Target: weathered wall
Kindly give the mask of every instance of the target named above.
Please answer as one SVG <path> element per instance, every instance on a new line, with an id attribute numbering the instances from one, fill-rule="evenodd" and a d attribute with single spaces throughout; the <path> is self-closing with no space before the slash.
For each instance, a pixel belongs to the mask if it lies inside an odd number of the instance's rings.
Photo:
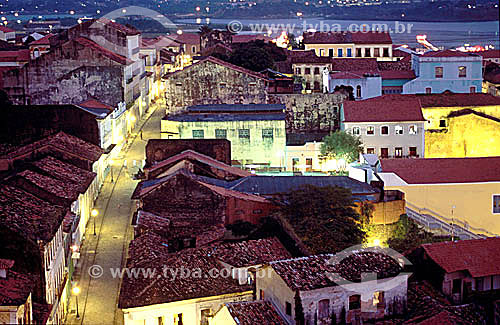
<path id="1" fill-rule="evenodd" d="M 8 94 L 13 102 L 17 104 L 61 104 L 80 103 L 92 97 L 114 107 L 123 101 L 124 92 L 123 87 L 123 67 L 114 61 L 89 48 L 85 47 L 74 41 L 69 41 L 27 64 L 23 68 L 6 73 L 4 77 L 4 89 Z"/>
<path id="2" fill-rule="evenodd" d="M 340 106 L 345 97 L 340 94 L 334 94 L 314 93 L 312 94 L 278 94 L 269 96 L 269 103 L 278 103 L 285 104 L 286 108 L 286 125 L 287 133 L 314 133 L 331 132 L 337 130 L 340 124 L 339 116 L 340 112 Z"/>
<path id="3" fill-rule="evenodd" d="M 475 157 L 500 156 L 500 122 L 472 114 L 448 118 L 448 127 L 437 130 L 427 130 L 425 133 L 425 158 L 442 158 Z"/>
<path id="4" fill-rule="evenodd" d="M 211 104 L 247 104 L 256 103 L 254 104 L 266 103 L 267 99 L 267 89 L 266 80 L 229 68 L 224 65 L 214 63 L 210 61 L 203 61 L 166 77 L 166 88 L 165 92 L 166 100 L 166 109 L 168 113 L 175 113 L 181 111 L 190 105 Z"/>

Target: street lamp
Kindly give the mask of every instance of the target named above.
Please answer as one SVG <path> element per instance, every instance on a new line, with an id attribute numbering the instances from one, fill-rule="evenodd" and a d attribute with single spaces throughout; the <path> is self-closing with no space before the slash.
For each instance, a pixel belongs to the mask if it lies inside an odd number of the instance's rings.
<path id="1" fill-rule="evenodd" d="M 76 317 L 79 318 L 78 300 L 78 296 L 80 292 L 80 288 L 77 286 L 76 286 L 72 288 L 72 292 L 75 296 L 76 302 Z"/>
<path id="2" fill-rule="evenodd" d="M 99 213 L 97 209 L 92 209 L 91 211 L 91 215 L 93 218 L 93 235 L 96 236 L 95 221 L 95 220 Z"/>

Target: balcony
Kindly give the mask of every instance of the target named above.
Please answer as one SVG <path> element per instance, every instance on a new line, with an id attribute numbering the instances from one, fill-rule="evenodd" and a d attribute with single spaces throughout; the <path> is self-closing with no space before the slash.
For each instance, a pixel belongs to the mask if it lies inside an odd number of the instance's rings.
<path id="1" fill-rule="evenodd" d="M 420 158 L 420 156 L 418 155 L 380 155 L 379 159 L 385 159 L 402 158 Z"/>

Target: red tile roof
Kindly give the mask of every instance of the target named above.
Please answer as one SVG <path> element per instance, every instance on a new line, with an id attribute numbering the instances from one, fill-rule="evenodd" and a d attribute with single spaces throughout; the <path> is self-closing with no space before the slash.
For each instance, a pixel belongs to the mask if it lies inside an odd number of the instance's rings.
<path id="1" fill-rule="evenodd" d="M 78 105 L 79 106 L 86 108 L 91 108 L 106 109 L 112 111 L 115 109 L 113 107 L 94 99 L 90 99 L 83 102 Z"/>
<path id="2" fill-rule="evenodd" d="M 153 171 L 178 162 L 182 160 L 192 160 L 197 161 L 210 166 L 227 172 L 231 174 L 243 177 L 249 176 L 253 175 L 252 174 L 239 168 L 233 167 L 210 157 L 197 152 L 192 150 L 186 150 L 178 154 L 170 157 L 164 160 L 157 164 L 145 169 L 149 173 Z"/>
<path id="3" fill-rule="evenodd" d="M 395 173 L 409 184 L 434 184 L 457 183 L 471 183 L 494 182 L 500 182 L 500 169 L 496 167 L 500 165 L 500 157 L 482 157 L 480 158 L 427 158 L 405 159 L 382 159 L 381 162 L 382 171 Z"/>
<path id="4" fill-rule="evenodd" d="M 269 301 L 250 301 L 248 302 L 242 302 L 226 303 L 225 305 L 233 318 L 236 324 L 241 325 L 267 324 L 268 325 L 288 325 L 278 313 Z"/>
<path id="5" fill-rule="evenodd" d="M 332 72 L 330 73 L 330 77 L 333 79 L 365 79 L 364 72 L 354 72 L 342 71 L 340 72 Z"/>
<path id="6" fill-rule="evenodd" d="M 94 19 L 84 23 L 88 26 L 92 26 L 93 24 L 95 27 L 95 23 L 101 24 L 110 27 L 127 35 L 127 36 L 131 36 L 140 34 L 140 31 L 131 26 L 126 25 L 128 26 L 123 25 L 104 17 L 102 17 L 98 19 Z"/>
<path id="7" fill-rule="evenodd" d="M 354 32 L 352 33 L 352 37 L 353 43 L 358 44 L 392 44 L 392 39 L 389 33 L 387 32 L 380 32 L 374 31 L 364 32 L 360 31 L 358 32 Z"/>
<path id="8" fill-rule="evenodd" d="M 221 65 L 233 70 L 246 74 L 247 74 L 260 79 L 268 80 L 268 78 L 264 75 L 233 64 L 227 62 L 223 60 L 210 56 L 193 64 L 189 66 L 188 66 L 182 70 L 180 70 L 170 73 L 165 76 L 170 76 L 175 75 L 188 70 L 197 65 L 207 63 L 205 62 L 210 62 L 214 64 Z"/>
<path id="9" fill-rule="evenodd" d="M 76 42 L 87 48 L 91 48 L 94 51 L 98 52 L 108 58 L 120 64 L 125 65 L 131 64 L 132 62 L 131 60 L 123 56 L 109 50 L 105 48 L 91 40 L 87 38 L 81 37 L 79 37 L 75 39 L 75 43 Z"/>
<path id="10" fill-rule="evenodd" d="M 303 40 L 303 44 L 392 44 L 392 40 L 389 33 L 385 32 L 367 31 L 369 32 L 307 32 L 303 34 L 304 39 Z"/>
<path id="11" fill-rule="evenodd" d="M 16 32 L 13 29 L 3 26 L 0 26 L 0 31 L 2 32 L 7 33 Z"/>
<path id="12" fill-rule="evenodd" d="M 77 200 L 80 193 L 78 185 L 74 183 L 70 182 L 65 182 L 55 178 L 50 177 L 34 172 L 30 170 L 25 170 L 17 174 L 17 176 L 23 178 L 32 184 L 58 197 L 66 199 L 73 201 Z M 32 193 L 36 195 L 38 193 Z M 30 190 L 26 188 L 26 190 Z"/>
<path id="13" fill-rule="evenodd" d="M 34 287 L 34 280 L 32 276 L 8 270 L 6 274 L 8 276 L 5 278 L 0 278 L 0 306 L 19 306 L 27 302 L 27 300 Z M 0 269 L 2 269 L 1 265 Z"/>
<path id="14" fill-rule="evenodd" d="M 210 275 L 217 270 L 217 274 L 221 274 L 224 268 L 210 252 L 207 248 L 187 249 L 177 253 L 169 254 L 164 240 L 158 235 L 148 233 L 130 242 L 129 257 L 126 264 L 128 268 L 148 268 L 156 271 L 156 275 L 148 277 L 143 276 L 133 277 L 124 277 L 121 286 L 119 300 L 119 308 L 131 308 L 199 298 L 216 296 L 224 294 L 252 292 L 252 285 L 240 285 L 237 280 L 227 277 Z M 181 276 L 177 273 L 177 278 L 173 278 L 171 271 L 179 271 L 182 269 L 190 271 L 190 276 Z M 195 276 L 192 272 L 199 274 Z"/>
<path id="15" fill-rule="evenodd" d="M 376 58 L 335 58 L 331 60 L 333 64 L 332 71 L 357 71 L 374 72 L 379 71 Z"/>
<path id="16" fill-rule="evenodd" d="M 422 112 L 419 100 L 415 98 L 402 98 L 397 96 L 395 97 L 391 95 L 384 95 L 379 97 L 357 101 L 345 101 L 343 105 L 344 113 L 344 122 L 400 122 L 421 121 L 425 121 Z"/>
<path id="17" fill-rule="evenodd" d="M 14 260 L 6 259 L 0 259 L 0 269 L 7 270 L 12 268 L 15 262 Z"/>
<path id="18" fill-rule="evenodd" d="M 419 99 L 421 101 L 422 107 L 426 108 L 433 107 L 453 107 L 476 106 L 485 106 L 500 105 L 500 97 L 497 97 L 490 94 L 479 93 L 467 94 L 461 93 L 457 93 L 445 92 L 447 93 L 435 94 L 426 94 L 416 95 Z"/>
<path id="19" fill-rule="evenodd" d="M 169 36 L 167 37 L 173 40 L 174 40 L 179 43 L 191 45 L 200 45 L 200 35 L 196 33 L 184 33 L 184 31 L 181 35 L 177 34 L 173 36 Z"/>
<path id="20" fill-rule="evenodd" d="M 66 209 L 46 202 L 23 190 L 3 183 L 0 187 L 0 226 L 14 231 L 35 241 L 40 240 L 47 242 L 51 240 L 60 226 L 66 213 Z"/>
<path id="21" fill-rule="evenodd" d="M 479 52 L 476 53 L 484 58 L 489 58 L 487 59 L 493 58 L 495 58 L 499 59 L 500 57 L 500 50 L 489 50 L 485 51 Z"/>
<path id="22" fill-rule="evenodd" d="M 477 56 L 477 54 L 473 54 L 454 50 L 447 49 L 449 50 L 433 51 L 429 51 L 420 56 L 423 57 L 466 57 Z"/>
<path id="23" fill-rule="evenodd" d="M 41 38 L 30 43 L 29 45 L 50 45 L 50 38 L 51 38 L 55 35 L 51 33 L 50 33 L 45 36 Z"/>
<path id="24" fill-rule="evenodd" d="M 271 204 L 272 203 L 265 198 L 257 195 L 236 191 L 213 185 L 201 182 L 199 183 L 207 187 L 216 193 L 222 196 L 227 197 L 232 197 L 243 200 L 258 202 L 263 203 L 267 203 Z"/>
<path id="25" fill-rule="evenodd" d="M 382 78 L 383 79 L 415 79 L 416 77 L 415 72 L 412 70 L 382 70 L 378 72 Z"/>
<path id="26" fill-rule="evenodd" d="M 30 53 L 29 49 L 20 49 L 22 50 L 10 51 L 0 51 L 0 62 L 28 62 L 30 59 Z"/>
<path id="27" fill-rule="evenodd" d="M 284 281 L 291 290 L 307 291 L 325 287 L 330 287 L 338 285 L 338 282 L 332 281 L 332 276 L 337 274 L 346 279 L 353 282 L 360 282 L 362 272 L 370 272 L 377 273 L 377 278 L 380 279 L 397 276 L 401 270 L 400 265 L 391 257 L 384 253 L 380 253 L 371 251 L 361 251 L 350 255 L 341 260 L 338 264 L 332 265 L 332 259 L 335 255 L 331 254 L 319 255 L 296 258 L 268 263 L 274 270 Z"/>
<path id="28" fill-rule="evenodd" d="M 483 239 L 463 240 L 452 242 L 444 242 L 427 244 L 423 244 L 422 247 L 431 259 L 448 273 L 459 271 L 468 271 L 473 278 L 496 275 L 500 275 L 500 263 L 495 263 L 500 255 L 500 238 L 493 237 Z"/>

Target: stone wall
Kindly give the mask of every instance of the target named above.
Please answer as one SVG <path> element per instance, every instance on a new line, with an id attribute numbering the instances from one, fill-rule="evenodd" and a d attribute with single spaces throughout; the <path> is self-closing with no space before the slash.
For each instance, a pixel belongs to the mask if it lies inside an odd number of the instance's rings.
<path id="1" fill-rule="evenodd" d="M 328 133 L 339 129 L 340 121 L 340 106 L 346 96 L 339 94 L 317 93 L 312 94 L 278 94 L 269 96 L 269 103 L 278 103 L 285 104 L 286 108 L 286 127 L 287 133 Z"/>
<path id="2" fill-rule="evenodd" d="M 80 103 L 90 98 L 94 98 L 116 108 L 118 103 L 123 101 L 124 92 L 123 85 L 123 66 L 97 52 L 74 41 L 70 41 L 32 61 L 19 70 L 7 72 L 4 76 L 4 89 L 15 104 L 75 104 Z"/>

